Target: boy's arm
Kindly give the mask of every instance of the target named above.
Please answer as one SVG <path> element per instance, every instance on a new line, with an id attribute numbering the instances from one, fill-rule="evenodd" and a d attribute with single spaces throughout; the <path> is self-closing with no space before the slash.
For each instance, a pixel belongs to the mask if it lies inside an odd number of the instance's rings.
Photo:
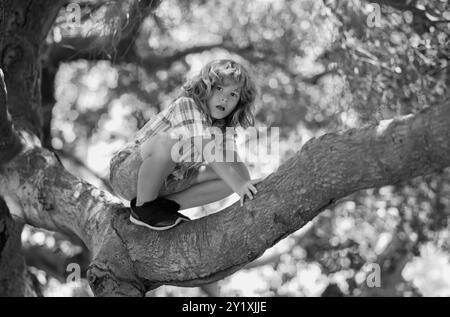
<path id="1" fill-rule="evenodd" d="M 245 163 L 244 163 L 240 161 L 236 161 L 238 162 L 234 163 L 234 168 L 237 172 L 244 180 L 248 181 L 251 179 L 249 171 Z"/>
<path id="2" fill-rule="evenodd" d="M 241 197 L 241 204 L 242 206 L 246 194 L 250 199 L 253 199 L 253 195 L 257 193 L 256 189 L 253 185 L 253 183 L 250 179 L 250 175 L 248 169 L 244 163 L 239 159 L 237 152 L 230 149 L 233 153 L 233 158 L 232 162 L 218 162 L 212 161 L 208 162 L 211 167 L 224 182 L 235 192 Z M 202 139 L 202 142 L 198 143 L 197 142 L 194 144 L 202 144 L 202 153 L 204 148 L 211 140 L 206 139 Z M 225 155 L 223 157 L 231 157 Z"/>
<path id="3" fill-rule="evenodd" d="M 247 179 L 247 180 L 243 178 L 244 175 L 239 172 L 238 162 L 210 162 L 209 164 L 211 167 L 224 182 L 235 192 L 240 196 L 240 203 L 242 207 L 246 195 L 249 199 L 253 199 L 253 195 L 257 194 L 257 189 L 253 186 L 259 181 Z"/>
<path id="4" fill-rule="evenodd" d="M 238 151 L 230 150 L 228 151 L 231 152 L 232 152 L 233 162 L 234 162 L 233 167 L 236 171 L 245 181 L 249 181 L 251 179 L 249 171 L 246 165 L 239 156 L 237 152 Z M 227 157 L 231 157 L 229 156 L 224 156 Z"/>

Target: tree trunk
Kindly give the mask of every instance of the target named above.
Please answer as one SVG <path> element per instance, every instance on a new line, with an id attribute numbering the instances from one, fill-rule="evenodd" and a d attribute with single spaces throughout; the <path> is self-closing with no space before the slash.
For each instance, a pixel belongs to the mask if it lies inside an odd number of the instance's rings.
<path id="1" fill-rule="evenodd" d="M 0 8 L 1 13 L 0 44 L 0 66 L 5 73 L 1 75 L 2 88 L 0 94 L 0 166 L 8 162 L 21 151 L 24 144 L 16 130 L 23 132 L 22 137 L 40 137 L 42 133 L 42 118 L 40 106 L 40 48 L 50 28 L 63 1 L 46 0 L 37 1 L 27 0 L 1 1 Z M 22 225 L 16 224 L 9 215 L 9 210 L 0 196 L 0 296 L 31 296 L 40 293 L 34 291 L 34 283 L 26 268 L 21 250 L 21 242 L 20 238 Z M 7 100 L 4 77 L 8 88 L 9 101 Z"/>

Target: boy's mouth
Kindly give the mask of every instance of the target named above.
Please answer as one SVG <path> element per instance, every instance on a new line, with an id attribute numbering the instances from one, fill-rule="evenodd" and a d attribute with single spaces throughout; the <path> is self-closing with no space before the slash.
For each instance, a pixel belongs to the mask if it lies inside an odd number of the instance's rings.
<path id="1" fill-rule="evenodd" d="M 222 105 L 218 105 L 215 107 L 221 111 L 225 111 L 225 107 L 221 106 Z"/>

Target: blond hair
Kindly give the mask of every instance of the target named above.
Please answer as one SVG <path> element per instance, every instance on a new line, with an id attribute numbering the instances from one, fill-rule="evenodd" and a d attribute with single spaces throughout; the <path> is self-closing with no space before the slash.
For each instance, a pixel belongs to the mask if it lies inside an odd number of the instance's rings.
<path id="1" fill-rule="evenodd" d="M 189 97 L 193 99 L 210 119 L 211 115 L 207 106 L 207 99 L 211 96 L 213 89 L 216 85 L 225 85 L 229 82 L 240 85 L 240 98 L 235 108 L 226 118 L 219 120 L 215 124 L 223 129 L 227 127 L 235 127 L 239 125 L 244 128 L 254 125 L 255 120 L 254 115 L 254 103 L 256 96 L 256 87 L 247 70 L 240 64 L 232 60 L 226 59 L 222 59 L 212 61 L 204 66 L 199 73 L 191 79 L 186 81 L 182 88 L 183 89 L 182 96 Z"/>

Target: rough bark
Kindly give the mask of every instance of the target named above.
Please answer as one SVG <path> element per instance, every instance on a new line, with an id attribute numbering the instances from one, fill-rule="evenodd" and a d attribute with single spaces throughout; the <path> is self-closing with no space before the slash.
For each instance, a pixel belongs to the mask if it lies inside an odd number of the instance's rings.
<path id="1" fill-rule="evenodd" d="M 429 108 L 420 113 L 382 122 L 362 128 L 328 134 L 308 142 L 299 152 L 259 185 L 257 198 L 240 207 L 236 204 L 218 213 L 184 224 L 165 232 L 154 232 L 141 227 L 132 226 L 128 220 L 129 212 L 114 196 L 99 190 L 66 172 L 51 153 L 38 147 L 27 151 L 18 157 L 4 168 L 0 192 L 7 202 L 12 214 L 35 226 L 79 236 L 92 252 L 94 258 L 87 273 L 95 295 L 121 295 L 125 296 L 142 295 L 147 291 L 163 284 L 183 286 L 197 286 L 218 280 L 238 270 L 262 254 L 265 250 L 304 225 L 336 200 L 360 189 L 392 184 L 450 166 L 450 105 L 444 105 Z"/>
<path id="2" fill-rule="evenodd" d="M 7 91 L 3 73 L 0 68 L 0 166 L 3 164 L 8 162 L 12 159 L 22 150 L 23 146 L 18 135 L 16 130 L 12 122 L 10 114 L 8 110 L 7 99 Z"/>
<path id="3" fill-rule="evenodd" d="M 93 60 L 107 60 L 131 62 L 136 62 L 139 58 L 134 47 L 137 36 L 138 37 L 141 25 L 146 16 L 160 5 L 161 0 L 143 0 L 131 2 L 132 3 L 116 1 L 110 5 L 117 7 L 117 13 L 120 13 L 119 21 L 120 25 L 114 28 L 113 33 L 106 35 L 94 35 L 69 37 L 65 37 L 60 41 L 52 44 L 48 49 L 47 64 L 57 68 L 59 63 L 82 59 Z"/>
<path id="4" fill-rule="evenodd" d="M 22 0 L 14 1 L 2 1 L 2 13 L 3 21 L 0 35 L 2 39 L 0 50 L 1 56 L 1 67 L 5 74 L 9 97 L 10 112 L 15 124 L 27 129 L 40 137 L 42 132 L 42 115 L 40 111 L 40 48 L 63 2 L 62 0 L 44 0 L 40 1 Z"/>
<path id="5" fill-rule="evenodd" d="M 63 0 L 43 0 L 39 1 L 23 0 L 10 0 L 0 2 L 0 58 L 0 66 L 3 71 L 1 75 L 0 100 L 0 166 L 6 164 L 22 151 L 27 142 L 23 138 L 40 136 L 42 124 L 40 109 L 40 64 L 39 60 L 40 46 L 43 43 Z M 26 296 L 39 295 L 40 291 L 35 292 L 35 280 L 28 272 L 24 262 L 21 247 L 20 235 L 22 226 L 13 222 L 6 205 L 2 204 L 0 216 L 0 294 L 4 296 Z M 10 89 L 7 101 L 6 85 Z"/>

